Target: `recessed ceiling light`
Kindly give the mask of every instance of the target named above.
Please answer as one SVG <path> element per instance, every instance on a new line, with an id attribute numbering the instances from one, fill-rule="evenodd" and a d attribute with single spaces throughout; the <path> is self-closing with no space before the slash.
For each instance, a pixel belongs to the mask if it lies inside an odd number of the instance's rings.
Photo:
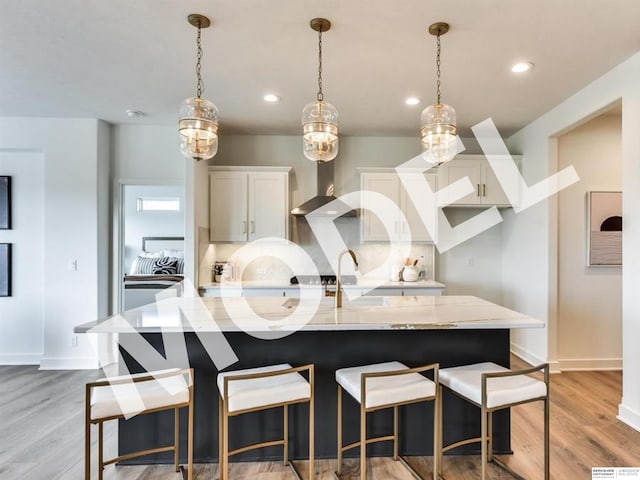
<path id="1" fill-rule="evenodd" d="M 281 97 L 277 95 L 273 94 L 265 94 L 263 98 L 265 102 L 274 103 L 279 102 L 281 99 Z"/>
<path id="2" fill-rule="evenodd" d="M 416 97 L 408 97 L 405 99 L 405 103 L 412 106 L 417 105 L 420 103 L 420 99 Z"/>
<path id="3" fill-rule="evenodd" d="M 515 64 L 511 67 L 511 71 L 514 73 L 522 73 L 530 71 L 533 67 L 533 63 L 527 62 L 520 62 Z"/>
<path id="4" fill-rule="evenodd" d="M 146 116 L 146 113 L 138 110 L 128 109 L 126 111 L 127 116 L 131 118 L 138 118 Z"/>

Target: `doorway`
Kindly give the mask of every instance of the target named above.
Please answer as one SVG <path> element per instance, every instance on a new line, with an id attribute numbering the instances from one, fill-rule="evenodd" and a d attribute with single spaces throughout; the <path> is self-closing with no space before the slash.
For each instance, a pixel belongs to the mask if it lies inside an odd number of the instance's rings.
<path id="1" fill-rule="evenodd" d="M 588 227 L 587 200 L 588 192 L 601 191 L 621 192 L 622 188 L 622 108 L 618 105 L 558 137 L 558 170 L 573 165 L 581 178 L 579 182 L 561 191 L 558 197 L 558 322 L 557 338 L 559 370 L 622 370 L 622 270 L 620 266 L 588 266 Z"/>
<path id="2" fill-rule="evenodd" d="M 142 273 L 142 267 L 138 259 L 153 255 L 161 257 L 183 257 L 185 225 L 185 189 L 183 185 L 122 184 L 120 190 L 118 256 L 118 312 L 137 306 L 128 301 L 125 294 L 125 276 Z"/>

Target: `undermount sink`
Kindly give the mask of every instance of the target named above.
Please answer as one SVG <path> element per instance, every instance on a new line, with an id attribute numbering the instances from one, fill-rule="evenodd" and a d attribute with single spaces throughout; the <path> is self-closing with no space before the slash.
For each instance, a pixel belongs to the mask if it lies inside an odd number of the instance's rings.
<path id="1" fill-rule="evenodd" d="M 352 301 L 347 299 L 345 303 L 346 306 L 378 306 L 385 305 L 389 304 L 389 300 L 387 297 L 379 296 L 360 296 Z"/>
<path id="2" fill-rule="evenodd" d="M 296 308 L 299 304 L 299 298 L 289 298 L 283 302 L 282 306 L 287 309 L 292 309 Z"/>
<path id="3" fill-rule="evenodd" d="M 352 301 L 348 299 L 347 295 L 345 294 L 344 302 L 343 306 L 348 308 L 350 306 L 380 306 L 389 304 L 389 300 L 387 297 L 379 296 L 361 296 L 356 299 Z M 287 309 L 293 309 L 297 308 L 300 302 L 300 298 L 287 298 L 282 304 L 283 307 Z"/>

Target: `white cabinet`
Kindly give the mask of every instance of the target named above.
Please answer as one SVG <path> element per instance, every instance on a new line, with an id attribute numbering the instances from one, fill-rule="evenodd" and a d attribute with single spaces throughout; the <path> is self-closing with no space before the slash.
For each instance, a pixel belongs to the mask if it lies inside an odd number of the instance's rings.
<path id="1" fill-rule="evenodd" d="M 453 206 L 492 206 L 507 207 L 512 206 L 504 191 L 486 158 L 482 155 L 461 155 L 438 167 L 438 182 L 440 190 L 460 179 L 467 177 L 475 189 L 468 195 L 451 202 L 443 195 L 443 200 Z M 520 157 L 514 157 L 515 163 L 519 164 Z"/>
<path id="2" fill-rule="evenodd" d="M 288 238 L 289 208 L 289 191 L 288 182 L 289 168 L 265 168 L 258 170 L 252 170 L 235 168 L 211 167 L 210 172 L 210 242 L 244 242 L 266 237 Z"/>
<path id="3" fill-rule="evenodd" d="M 402 182 L 394 170 L 381 171 L 384 169 L 377 169 L 374 171 L 361 173 L 361 190 L 379 193 L 387 197 L 397 205 L 405 218 L 400 215 L 392 219 L 390 227 L 392 231 L 388 232 L 379 218 L 369 204 L 369 199 L 363 195 L 362 206 L 364 210 L 361 219 L 361 241 L 374 241 L 383 242 L 394 240 L 428 243 L 433 241 L 420 217 L 418 211 L 403 186 Z M 417 174 L 409 181 L 424 182 L 424 177 L 435 192 L 438 184 L 437 174 L 431 173 Z M 435 208 L 435 206 L 424 205 L 419 208 Z"/>

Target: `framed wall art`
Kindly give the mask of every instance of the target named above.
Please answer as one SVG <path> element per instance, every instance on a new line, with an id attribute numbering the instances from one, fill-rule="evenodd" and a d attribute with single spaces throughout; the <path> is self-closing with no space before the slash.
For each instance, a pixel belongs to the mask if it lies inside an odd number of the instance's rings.
<path id="1" fill-rule="evenodd" d="M 614 191 L 592 191 L 587 193 L 587 266 L 622 266 L 622 193 Z"/>
<path id="2" fill-rule="evenodd" d="M 12 244 L 4 243 L 0 243 L 0 297 L 9 297 L 12 295 L 11 282 L 12 274 L 11 270 L 12 262 Z"/>
<path id="3" fill-rule="evenodd" d="M 11 229 L 11 176 L 0 176 L 0 230 Z"/>

